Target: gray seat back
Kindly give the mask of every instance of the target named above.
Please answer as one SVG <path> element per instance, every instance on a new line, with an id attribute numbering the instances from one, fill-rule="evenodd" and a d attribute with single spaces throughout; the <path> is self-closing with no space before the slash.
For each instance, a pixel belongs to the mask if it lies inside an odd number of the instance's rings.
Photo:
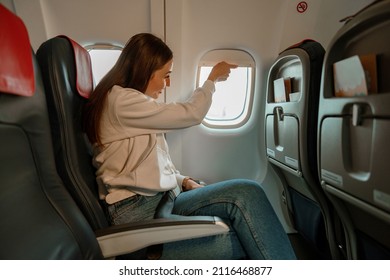
<path id="1" fill-rule="evenodd" d="M 349 19 L 334 37 L 329 45 L 324 63 L 323 80 L 320 98 L 318 128 L 319 173 L 322 184 L 340 214 L 347 234 L 348 258 L 357 259 L 390 259 L 390 186 L 388 182 L 388 173 L 387 162 L 390 156 L 388 141 L 390 134 L 390 81 L 387 76 L 390 71 L 390 36 L 390 1 L 376 1 Z"/>

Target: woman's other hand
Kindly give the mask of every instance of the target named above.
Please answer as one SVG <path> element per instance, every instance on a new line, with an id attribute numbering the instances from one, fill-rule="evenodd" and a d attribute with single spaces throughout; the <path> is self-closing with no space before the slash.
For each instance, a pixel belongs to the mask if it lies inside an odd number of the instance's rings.
<path id="1" fill-rule="evenodd" d="M 203 187 L 205 185 L 201 184 L 200 184 L 194 180 L 190 178 L 191 179 L 188 179 L 185 185 L 184 187 L 183 185 L 183 191 L 188 191 Z"/>

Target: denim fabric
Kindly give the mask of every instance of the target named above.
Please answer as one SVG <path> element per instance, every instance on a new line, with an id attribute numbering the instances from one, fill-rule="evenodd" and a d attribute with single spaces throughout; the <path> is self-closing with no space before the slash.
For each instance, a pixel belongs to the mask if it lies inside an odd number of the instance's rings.
<path id="1" fill-rule="evenodd" d="M 182 193 L 176 198 L 173 212 L 180 215 L 193 216 L 203 215 L 208 216 L 217 216 L 224 220 L 230 227 L 230 231 L 225 234 L 181 241 L 164 244 L 162 259 L 282 259 L 296 259 L 295 255 L 288 238 L 280 222 L 260 185 L 254 181 L 239 179 L 220 182 L 198 189 Z M 110 206 L 110 214 L 113 220 L 117 224 L 126 222 L 153 218 L 154 212 L 161 197 L 160 193 L 156 198 L 139 196 L 132 198 L 128 202 L 124 201 L 121 205 Z"/>
<path id="2" fill-rule="evenodd" d="M 146 196 L 136 195 L 113 204 L 107 207 L 108 216 L 110 221 L 114 225 L 118 225 L 131 222 L 141 221 L 153 219 L 156 208 L 162 197 L 164 193 L 159 193 L 154 196 Z"/>

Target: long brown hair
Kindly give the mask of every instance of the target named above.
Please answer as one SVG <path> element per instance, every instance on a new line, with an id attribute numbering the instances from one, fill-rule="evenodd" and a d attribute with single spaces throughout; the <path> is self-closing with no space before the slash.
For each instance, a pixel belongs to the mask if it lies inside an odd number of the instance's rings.
<path id="1" fill-rule="evenodd" d="M 143 93 L 145 92 L 149 81 L 155 71 L 160 69 L 173 58 L 172 50 L 159 38 L 149 33 L 140 33 L 130 38 L 123 50 L 116 63 L 113 67 L 102 79 L 96 87 L 90 97 L 84 109 L 83 116 L 83 128 L 92 144 L 102 145 L 100 135 L 100 124 L 103 110 L 109 93 L 114 85 L 118 85 L 125 88 L 133 88 Z"/>

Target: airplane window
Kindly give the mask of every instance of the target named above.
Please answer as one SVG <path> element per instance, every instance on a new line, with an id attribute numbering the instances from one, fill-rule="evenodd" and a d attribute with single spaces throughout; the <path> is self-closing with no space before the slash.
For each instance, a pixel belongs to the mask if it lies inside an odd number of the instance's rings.
<path id="1" fill-rule="evenodd" d="M 86 47 L 89 52 L 91 58 L 92 70 L 95 84 L 99 83 L 99 82 L 103 77 L 113 66 L 116 62 L 118 58 L 121 53 L 122 49 L 118 47 L 108 46 L 110 47 L 98 47 L 95 46 L 91 47 Z"/>
<path id="2" fill-rule="evenodd" d="M 223 60 L 232 63 L 237 64 L 238 68 L 232 70 L 229 79 L 224 82 L 220 82 L 216 84 L 216 91 L 213 96 L 213 102 L 211 107 L 203 122 L 203 124 L 209 127 L 220 128 L 232 127 L 233 128 L 241 126 L 246 122 L 249 117 L 250 111 L 250 105 L 253 93 L 254 69 L 254 60 L 248 53 L 238 50 L 213 50 L 202 57 L 198 67 L 197 86 L 201 86 L 207 78 L 214 64 Z"/>

